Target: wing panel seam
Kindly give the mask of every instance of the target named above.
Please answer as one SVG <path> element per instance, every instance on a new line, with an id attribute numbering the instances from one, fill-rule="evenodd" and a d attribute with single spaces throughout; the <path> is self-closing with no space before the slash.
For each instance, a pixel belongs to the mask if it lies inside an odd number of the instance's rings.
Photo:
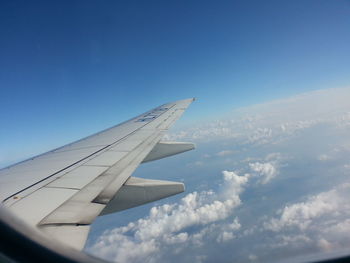
<path id="1" fill-rule="evenodd" d="M 42 182 L 43 182 L 53 176 L 77 164 L 82 161 L 87 159 L 92 156 L 104 150 L 122 140 L 133 134 L 139 130 L 146 126 L 158 118 L 156 118 L 146 123 L 132 132 L 123 137 L 116 141 L 91 154 L 68 166 L 42 179 L 31 185 L 26 187 L 19 191 L 2 200 L 2 203 L 6 202 L 6 201 L 24 191 L 29 189 L 34 186 Z M 167 112 L 175 106 L 177 104 L 174 104 L 165 111 L 161 113 L 158 117 L 159 117 Z M 49 152 L 52 152 L 61 148 L 63 147 L 61 147 Z M 108 129 L 119 126 L 120 125 L 116 125 Z M 37 190 L 33 191 L 34 192 Z"/>

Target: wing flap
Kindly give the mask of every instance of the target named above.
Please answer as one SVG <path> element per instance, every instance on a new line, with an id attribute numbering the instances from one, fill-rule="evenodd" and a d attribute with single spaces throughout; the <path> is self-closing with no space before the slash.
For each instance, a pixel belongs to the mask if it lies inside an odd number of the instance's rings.
<path id="1" fill-rule="evenodd" d="M 101 174 L 108 169 L 108 167 L 98 166 L 82 165 L 68 173 L 58 178 L 52 182 L 47 185 L 49 187 L 64 188 L 68 188 L 81 189 L 83 188 L 93 180 Z"/>
<path id="2" fill-rule="evenodd" d="M 123 171 L 119 172 L 120 168 L 118 166 L 110 168 L 109 173 L 114 174 L 119 174 L 119 176 L 115 176 L 114 180 L 109 183 L 103 191 L 92 201 L 98 203 L 106 204 L 113 198 L 116 193 L 125 182 L 131 175 L 138 166 L 154 147 L 158 142 L 163 135 L 163 132 L 157 132 L 156 134 L 151 136 L 140 145 L 138 149 L 130 153 L 130 159 L 133 159 L 126 165 L 122 165 Z M 127 160 L 124 161 L 127 162 Z"/>
<path id="3" fill-rule="evenodd" d="M 151 150 L 161 137 L 162 133 L 158 132 L 145 140 L 133 151 L 103 173 L 68 200 L 46 216 L 40 223 L 40 225 L 55 224 L 91 224 L 94 220 L 101 212 L 104 207 L 114 196 L 119 189 L 131 175 L 144 158 Z"/>
<path id="4" fill-rule="evenodd" d="M 11 205 L 10 208 L 14 214 L 18 215 L 20 218 L 31 225 L 37 225 L 43 218 L 57 207 L 61 205 L 79 191 L 75 189 L 57 188 L 43 187 L 30 195 Z M 47 200 L 49 197 L 49 203 Z"/>
<path id="5" fill-rule="evenodd" d="M 40 222 L 39 226 L 50 225 L 67 225 L 65 224 L 74 225 L 88 225 L 92 223 L 96 217 L 103 209 L 104 205 L 89 202 L 85 202 L 69 200 L 69 201 L 60 207 L 50 214 Z"/>
<path id="6" fill-rule="evenodd" d="M 158 142 L 157 144 L 142 162 L 144 162 L 143 163 L 152 161 L 167 157 L 181 153 L 191 150 L 195 148 L 195 146 L 193 143 L 181 142 L 173 142 L 167 141 L 169 142 Z"/>
<path id="7" fill-rule="evenodd" d="M 54 238 L 56 240 L 66 244 L 67 245 L 79 250 L 83 250 L 85 242 L 88 236 L 89 231 L 90 229 L 90 225 L 47 225 L 40 227 L 40 229 L 49 236 Z"/>
<path id="8" fill-rule="evenodd" d="M 158 200 L 174 195 L 179 193 L 184 192 L 184 184 L 182 183 L 169 181 L 157 180 L 153 180 L 134 177 L 130 177 L 117 193 L 115 197 L 111 200 L 101 213 L 101 215 L 105 215 L 141 205 Z"/>

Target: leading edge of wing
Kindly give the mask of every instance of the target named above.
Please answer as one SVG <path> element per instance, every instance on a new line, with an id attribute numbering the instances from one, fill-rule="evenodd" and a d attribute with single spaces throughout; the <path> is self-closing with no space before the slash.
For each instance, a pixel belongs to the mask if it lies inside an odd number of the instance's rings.
<path id="1" fill-rule="evenodd" d="M 89 138 L 100 134 L 114 128 L 122 125 L 128 122 L 138 118 L 145 114 L 149 113 L 158 108 L 163 107 L 170 104 L 187 104 L 186 109 L 192 102 L 196 100 L 195 96 L 194 98 L 190 98 L 176 101 L 168 103 L 163 104 L 149 111 L 132 118 L 108 128 L 104 129 L 100 131 L 87 136 L 80 139 L 58 147 L 43 153 L 41 153 L 23 160 L 0 168 L 0 174 L 2 170 L 5 170 L 18 165 L 25 162 L 29 161 L 41 156 L 61 149 L 67 147 L 71 145 L 85 140 Z"/>

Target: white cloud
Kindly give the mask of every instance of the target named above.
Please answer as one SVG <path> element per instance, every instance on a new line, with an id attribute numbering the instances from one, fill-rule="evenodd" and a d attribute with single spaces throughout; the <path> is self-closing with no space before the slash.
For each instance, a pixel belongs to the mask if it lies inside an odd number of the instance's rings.
<path id="1" fill-rule="evenodd" d="M 258 127 L 257 129 L 253 129 L 255 130 L 248 136 L 247 141 L 247 142 L 253 144 L 251 143 L 264 144 L 269 142 L 269 141 L 273 136 L 273 131 L 271 128 L 263 127 L 265 128 Z"/>
<path id="2" fill-rule="evenodd" d="M 228 228 L 235 231 L 241 228 L 241 224 L 239 222 L 238 218 L 236 217 L 232 223 L 228 224 Z"/>
<path id="3" fill-rule="evenodd" d="M 253 163 L 250 163 L 249 165 L 252 171 L 256 173 L 259 177 L 261 177 L 260 183 L 262 184 L 266 184 L 278 174 L 275 164 L 268 162 L 264 163 L 257 162 Z"/>
<path id="4" fill-rule="evenodd" d="M 273 248 L 277 248 L 286 247 L 290 246 L 290 247 L 294 246 L 301 247 L 306 245 L 304 244 L 308 244 L 312 242 L 312 240 L 305 234 L 293 233 L 292 235 L 284 234 L 279 235 L 275 236 L 275 237 L 277 241 L 276 243 L 272 243 L 271 246 Z"/>
<path id="5" fill-rule="evenodd" d="M 317 159 L 321 161 L 326 161 L 332 159 L 329 155 L 325 154 L 320 154 L 322 155 L 319 155 Z"/>
<path id="6" fill-rule="evenodd" d="M 324 238 L 320 238 L 322 239 L 318 240 L 317 244 L 318 248 L 319 246 L 321 250 L 326 251 L 330 251 L 333 247 L 331 243 Z"/>
<path id="7" fill-rule="evenodd" d="M 238 218 L 236 217 L 233 221 L 232 223 L 226 223 L 216 227 L 215 232 L 218 233 L 218 236 L 216 240 L 219 243 L 224 243 L 231 240 L 235 238 L 234 232 L 236 232 L 241 229 L 241 225 L 239 222 Z"/>
<path id="8" fill-rule="evenodd" d="M 276 162 L 284 158 L 281 153 L 277 152 L 273 152 L 275 153 L 271 153 L 265 156 L 264 160 L 267 161 L 272 161 Z"/>
<path id="9" fill-rule="evenodd" d="M 263 221 L 261 228 L 261 233 L 265 233 L 265 231 L 272 231 L 273 235 L 269 242 L 260 246 L 266 251 L 279 249 L 287 258 L 296 254 L 305 255 L 305 251 L 316 253 L 324 253 L 347 250 L 350 245 L 350 206 L 348 203 L 350 196 L 350 183 L 344 183 L 327 191 L 308 197 L 305 201 L 287 205 L 278 211 L 276 217 L 268 218 Z M 319 254 L 318 258 L 323 258 Z"/>
<path id="10" fill-rule="evenodd" d="M 225 182 L 228 182 L 230 188 L 234 189 L 237 193 L 240 193 L 242 190 L 242 186 L 246 184 L 247 183 L 250 176 L 249 174 L 245 174 L 244 176 L 240 176 L 236 173 L 232 171 L 223 171 L 223 177 Z M 227 192 L 229 194 L 230 194 L 228 190 Z"/>
<path id="11" fill-rule="evenodd" d="M 216 154 L 216 155 L 221 157 L 233 154 L 233 151 L 231 150 L 224 150 L 222 151 L 221 151 L 217 153 Z"/>
<path id="12" fill-rule="evenodd" d="M 106 231 L 89 250 L 102 257 L 123 262 L 163 262 L 174 254 L 189 262 L 213 261 L 213 255 L 218 256 L 224 248 L 232 247 L 232 251 L 225 251 L 226 256 L 234 252 L 238 260 L 270 262 L 269 252 L 273 255 L 294 256 L 307 250 L 318 251 L 329 251 L 350 246 L 350 221 L 349 188 L 346 184 L 310 196 L 310 192 L 342 181 L 341 176 L 333 181 L 331 176 L 340 170 L 330 166 L 335 163 L 344 170 L 350 167 L 347 161 L 340 163 L 340 156 L 346 156 L 350 148 L 346 148 L 341 136 L 334 136 L 328 141 L 326 136 L 341 134 L 345 136 L 350 123 L 349 89 L 318 91 L 291 98 L 237 110 L 223 120 L 216 120 L 192 127 L 180 132 L 168 134 L 167 140 L 192 140 L 211 143 L 202 148 L 200 161 L 190 160 L 192 167 L 210 167 L 206 159 L 218 156 L 225 158 L 213 158 L 216 165 L 222 165 L 225 159 L 229 159 L 230 167 L 234 166 L 237 171 L 222 171 L 223 179 L 222 187 L 216 191 L 195 192 L 188 194 L 176 204 L 168 204 L 152 208 L 149 215 L 125 226 Z M 323 161 L 331 159 L 335 162 L 324 162 L 321 170 L 304 164 L 315 163 L 315 158 Z M 281 188 L 276 184 L 271 184 L 266 190 L 265 186 L 277 177 Z M 242 194 L 250 186 L 254 186 L 247 196 Z M 277 211 L 273 205 L 278 205 L 281 209 L 271 216 L 272 211 Z M 286 155 L 290 161 L 286 166 L 280 160 L 286 160 Z M 343 146 L 334 149 L 333 142 Z M 290 185 L 291 179 L 295 179 L 295 184 Z M 317 143 L 317 147 L 312 147 L 313 143 Z M 266 155 L 267 150 L 273 154 Z M 289 188 L 286 192 L 279 190 Z M 221 151 L 217 150 L 221 144 Z"/>
<path id="13" fill-rule="evenodd" d="M 181 131 L 168 134 L 166 138 L 172 140 L 187 139 L 199 141 L 215 141 L 225 139 L 233 140 L 238 145 L 251 145 L 274 144 L 287 140 L 297 135 L 302 131 L 320 124 L 330 125 L 336 127 L 347 128 L 350 124 L 350 107 L 348 101 L 350 90 L 348 87 L 343 89 L 330 89 L 314 91 L 289 98 L 243 108 L 237 109 L 231 112 L 230 116 L 220 120 L 212 120 L 189 128 Z"/>
<path id="14" fill-rule="evenodd" d="M 339 159 L 344 156 L 348 155 L 350 152 L 350 144 L 346 141 L 342 141 L 341 145 L 338 145 L 333 148 L 326 153 L 321 154 L 316 158 L 320 161 L 324 161 L 335 160 Z"/>
<path id="15" fill-rule="evenodd" d="M 258 257 L 257 256 L 253 254 L 249 254 L 248 259 L 251 261 L 257 261 L 258 259 Z"/>
<path id="16" fill-rule="evenodd" d="M 156 257 L 159 253 L 162 247 L 177 244 L 177 249 L 181 251 L 181 245 L 188 241 L 198 246 L 200 245 L 204 236 L 215 233 L 219 233 L 216 239 L 219 242 L 226 242 L 234 238 L 234 232 L 240 229 L 241 225 L 236 217 L 231 223 L 225 223 L 217 225 L 215 223 L 228 218 L 231 216 L 235 208 L 241 204 L 241 200 L 239 194 L 244 190 L 244 186 L 248 183 L 249 175 L 240 176 L 234 172 L 228 171 L 223 171 L 223 188 L 216 193 L 212 191 L 195 192 L 188 194 L 177 204 L 167 204 L 160 206 L 153 207 L 147 217 L 139 219 L 138 221 L 129 223 L 127 226 L 118 228 L 105 232 L 89 250 L 91 252 L 104 258 L 115 260 L 119 262 L 140 261 L 144 261 L 145 257 Z M 193 233 L 189 233 L 187 229 L 194 226 L 204 226 L 200 231 Z"/>
<path id="17" fill-rule="evenodd" d="M 176 235 L 170 236 L 166 236 L 165 238 L 165 242 L 168 244 L 173 244 L 182 243 L 188 240 L 188 233 L 184 232 L 183 232 L 181 233 L 180 233 Z"/>
<path id="18" fill-rule="evenodd" d="M 234 237 L 233 233 L 231 232 L 224 231 L 220 233 L 217 239 L 218 244 L 219 243 L 223 243 L 233 239 Z"/>
<path id="19" fill-rule="evenodd" d="M 271 180 L 277 173 L 277 159 L 280 159 L 280 154 L 269 154 L 267 159 L 271 162 L 258 163 L 250 163 L 246 169 L 249 173 L 230 171 L 226 170 L 222 171 L 222 183 L 217 191 L 210 190 L 206 191 L 189 193 L 176 204 L 167 204 L 152 207 L 147 216 L 125 226 L 116 228 L 112 230 L 107 231 L 100 236 L 95 244 L 87 250 L 101 257 L 120 262 L 134 262 L 143 261 L 147 258 L 146 262 L 158 261 L 162 256 L 163 251 L 171 251 L 171 253 L 179 253 L 190 246 L 198 248 L 208 244 L 208 242 L 226 243 L 242 236 L 239 232 L 242 227 L 237 216 L 233 217 L 235 209 L 243 203 L 240 196 L 249 185 L 250 181 L 265 184 Z"/>
<path id="20" fill-rule="evenodd" d="M 350 196 L 350 184 L 343 184 L 328 191 L 319 193 L 319 194 L 311 196 L 305 201 L 287 205 L 282 209 L 277 212 L 279 216 L 277 218 L 273 218 L 265 222 L 264 225 L 265 229 L 271 230 L 276 232 L 295 227 L 302 231 L 312 228 L 313 229 L 325 231 L 327 229 L 332 232 L 336 232 L 336 229 L 342 229 L 344 225 L 346 230 L 348 226 L 347 221 L 334 225 L 334 220 L 325 220 L 334 217 L 339 220 L 342 217 L 350 215 L 350 206 L 348 203 Z M 330 226 L 327 226 L 329 222 Z"/>
<path id="21" fill-rule="evenodd" d="M 194 165 L 197 166 L 203 166 L 204 164 L 204 162 L 202 161 L 198 161 L 194 162 Z"/>

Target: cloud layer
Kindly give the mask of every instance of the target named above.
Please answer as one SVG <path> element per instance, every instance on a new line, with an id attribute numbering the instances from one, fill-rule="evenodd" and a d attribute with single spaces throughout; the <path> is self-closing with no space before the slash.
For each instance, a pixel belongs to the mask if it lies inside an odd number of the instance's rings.
<path id="1" fill-rule="evenodd" d="M 350 183 L 345 183 L 326 191 L 307 197 L 305 201 L 298 202 L 286 205 L 281 209 L 276 212 L 276 216 L 266 219 L 262 224 L 262 229 L 267 232 L 271 231 L 274 233 L 273 238 L 265 247 L 265 249 L 279 249 L 286 252 L 285 254 L 291 257 L 295 251 L 300 252 L 307 248 L 308 253 L 304 252 L 305 256 L 309 254 L 314 255 L 315 259 L 320 258 L 319 254 L 334 251 L 347 251 L 350 244 L 350 206 L 348 203 L 350 196 Z"/>
<path id="2" fill-rule="evenodd" d="M 293 97 L 235 110 L 228 116 L 219 120 L 207 121 L 204 123 L 179 132 L 168 133 L 167 138 L 173 140 L 195 140 L 199 142 L 215 141 L 225 139 L 233 139 L 243 145 L 248 144 L 258 145 L 272 143 L 277 143 L 297 135 L 302 131 L 309 128 L 324 124 L 345 128 L 350 126 L 350 110 L 348 102 L 350 95 L 350 88 L 344 88 L 340 89 L 330 89 L 320 90 L 299 95 Z"/>
<path id="3" fill-rule="evenodd" d="M 225 118 L 189 128 L 180 132 L 168 135 L 169 139 L 197 140 L 198 149 L 174 165 L 174 177 L 170 180 L 180 180 L 175 176 L 181 175 L 187 185 L 192 184 L 188 189 L 195 189 L 176 202 L 155 206 L 137 220 L 109 228 L 86 248 L 89 252 L 107 259 L 120 262 L 200 262 L 227 261 L 233 258 L 241 262 L 270 262 L 303 257 L 346 249 L 350 246 L 350 206 L 347 202 L 350 198 L 349 162 L 350 144 L 350 89 L 333 89 L 313 92 L 290 98 L 234 111 L 231 115 Z M 156 164 L 152 172 L 161 170 L 161 165 Z M 162 167 L 170 175 L 172 170 Z"/>
<path id="4" fill-rule="evenodd" d="M 234 210 L 243 203 L 239 195 L 245 190 L 250 180 L 265 184 L 277 174 L 276 168 L 270 163 L 253 163 L 249 166 L 252 173 L 247 173 L 240 175 L 232 171 L 222 171 L 222 186 L 215 192 L 211 190 L 199 192 L 192 192 L 183 197 L 179 203 L 173 204 L 165 204 L 161 206 L 156 206 L 151 209 L 148 216 L 130 223 L 126 226 L 113 229 L 105 232 L 89 250 L 89 251 L 102 257 L 114 260 L 118 262 L 145 262 L 145 257 L 150 263 L 154 260 L 160 260 L 160 258 L 169 247 L 174 246 L 181 251 L 181 244 L 186 244 L 192 246 L 200 246 L 204 239 L 212 238 L 216 243 L 224 243 L 235 238 L 235 232 L 242 227 L 237 217 L 233 217 Z"/>

